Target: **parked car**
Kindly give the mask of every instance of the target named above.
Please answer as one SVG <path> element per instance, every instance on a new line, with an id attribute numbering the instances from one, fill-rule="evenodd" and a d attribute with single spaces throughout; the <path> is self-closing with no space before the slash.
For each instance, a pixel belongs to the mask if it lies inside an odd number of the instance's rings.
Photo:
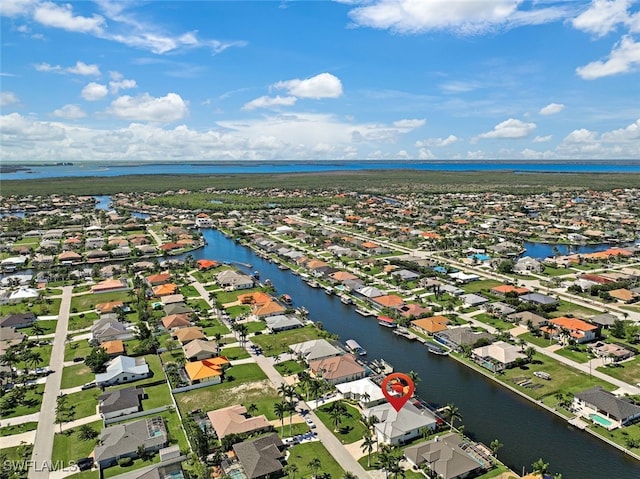
<path id="1" fill-rule="evenodd" d="M 316 427 L 316 426 L 312 419 L 308 417 L 306 418 L 305 419 L 305 423 L 312 429 Z"/>
<path id="2" fill-rule="evenodd" d="M 76 464 L 79 470 L 82 471 L 88 470 L 92 468 L 94 460 L 90 457 L 87 457 L 76 460 Z"/>
<path id="3" fill-rule="evenodd" d="M 73 360 L 73 362 L 77 363 L 78 362 L 82 362 L 86 359 L 83 357 L 75 357 Z"/>
<path id="4" fill-rule="evenodd" d="M 85 390 L 90 389 L 96 387 L 97 385 L 95 381 L 91 381 L 93 382 L 86 383 L 80 387 L 82 388 L 80 389 Z"/>

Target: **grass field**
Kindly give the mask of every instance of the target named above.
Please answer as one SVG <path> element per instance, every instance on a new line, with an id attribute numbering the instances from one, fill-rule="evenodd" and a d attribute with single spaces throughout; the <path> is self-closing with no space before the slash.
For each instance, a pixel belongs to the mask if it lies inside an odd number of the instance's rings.
<path id="1" fill-rule="evenodd" d="M 2 417 L 5 419 L 34 413 L 40 411 L 45 384 L 38 384 L 34 386 L 27 386 L 27 390 L 23 401 L 12 410 L 5 410 Z"/>
<path id="2" fill-rule="evenodd" d="M 194 409 L 200 409 L 204 411 L 208 411 L 236 404 L 244 404 L 257 403 L 266 398 L 277 398 L 277 393 L 264 373 L 257 364 L 244 364 L 235 366 L 227 370 L 226 377 L 233 376 L 233 380 L 214 385 L 174 395 L 181 412 L 186 413 Z"/>
<path id="3" fill-rule="evenodd" d="M 275 365 L 275 368 L 280 374 L 285 376 L 295 374 L 304 370 L 306 368 L 302 366 L 296 361 L 292 360 L 288 360 L 279 363 Z"/>
<path id="4" fill-rule="evenodd" d="M 308 466 L 311 460 L 315 458 L 319 459 L 321 464 L 320 471 L 327 474 L 336 479 L 341 478 L 344 473 L 344 471 L 333 457 L 329 453 L 321 442 L 308 442 L 303 444 L 295 445 L 289 449 L 290 453 L 288 460 L 288 464 L 294 464 L 298 469 L 295 477 L 311 477 L 313 472 Z M 294 479 L 293 474 L 288 478 Z"/>
<path id="5" fill-rule="evenodd" d="M 480 280 L 471 282 L 462 286 L 462 289 L 467 293 L 476 293 L 476 294 L 490 291 L 492 288 L 503 284 L 502 282 L 494 280 Z"/>
<path id="6" fill-rule="evenodd" d="M 250 354 L 243 348 L 238 346 L 228 347 L 221 349 L 220 354 L 226 357 L 230 360 L 236 360 L 249 358 Z"/>
<path id="7" fill-rule="evenodd" d="M 94 388 L 67 395 L 68 401 L 74 408 L 74 420 L 90 416 L 96 414 L 97 410 L 98 398 L 102 393 L 101 389 Z"/>
<path id="8" fill-rule="evenodd" d="M 72 297 L 71 304 L 71 312 L 75 311 L 80 312 L 93 310 L 97 304 L 115 301 L 121 301 L 126 302 L 131 300 L 129 293 L 125 291 L 121 291 L 119 292 L 111 292 L 96 294 L 86 294 Z"/>
<path id="9" fill-rule="evenodd" d="M 19 434 L 37 429 L 38 423 L 36 422 L 29 422 L 16 425 L 12 425 L 0 428 L 0 436 L 7 436 L 17 434 Z"/>
<path id="10" fill-rule="evenodd" d="M 360 420 L 360 412 L 355 408 L 349 404 L 343 401 L 347 409 L 347 413 L 341 420 L 337 430 L 335 429 L 328 412 L 332 404 L 323 406 L 315 411 L 317 415 L 327 427 L 344 444 L 350 444 L 362 439 L 366 433 L 366 428 Z"/>
<path id="11" fill-rule="evenodd" d="M 630 384 L 636 384 L 640 383 L 640 357 L 636 356 L 633 359 L 621 362 L 614 365 L 601 367 L 597 368 L 597 370 L 612 377 L 626 382 Z"/>
<path id="12" fill-rule="evenodd" d="M 88 382 L 95 380 L 95 375 L 87 366 L 82 363 L 78 363 L 71 366 L 68 366 L 63 369 L 61 384 L 61 389 L 65 389 L 80 386 Z"/>
<path id="13" fill-rule="evenodd" d="M 88 340 L 84 339 L 84 340 L 68 342 L 65 346 L 64 361 L 71 361 L 72 359 L 81 357 L 84 358 L 91 353 L 92 349 L 89 345 Z"/>
<path id="14" fill-rule="evenodd" d="M 89 328 L 98 317 L 97 313 L 93 312 L 83 313 L 77 315 L 73 315 L 69 317 L 68 331 L 74 331 Z"/>
<path id="15" fill-rule="evenodd" d="M 128 466 L 124 467 L 116 464 L 103 470 L 103 479 L 107 479 L 118 475 L 127 473 L 141 468 L 147 466 L 160 462 L 160 457 L 159 453 L 157 453 L 145 461 L 139 458 L 134 460 L 132 464 Z"/>
<path id="16" fill-rule="evenodd" d="M 321 338 L 321 332 L 312 325 L 309 325 L 302 328 L 286 331 L 274 334 L 255 336 L 252 338 L 252 342 L 260 346 L 267 356 L 273 356 L 281 354 L 288 351 L 289 345 L 309 340 Z"/>
<path id="17" fill-rule="evenodd" d="M 62 461 L 65 463 L 86 457 L 91 453 L 95 446 L 95 441 L 84 441 L 79 438 L 79 427 L 76 427 L 63 432 L 63 433 L 56 432 L 54 439 L 52 457 L 53 461 Z M 102 419 L 88 424 L 96 431 L 99 432 L 102 430 Z"/>

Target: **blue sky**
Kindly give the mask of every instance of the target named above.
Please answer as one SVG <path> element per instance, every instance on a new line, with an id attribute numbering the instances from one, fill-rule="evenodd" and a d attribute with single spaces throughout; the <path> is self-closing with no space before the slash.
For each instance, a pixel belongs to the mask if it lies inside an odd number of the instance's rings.
<path id="1" fill-rule="evenodd" d="M 640 1 L 631 0 L 557 1 L 481 0 L 204 1 L 51 2 L 47 0 L 1 0 L 1 157 L 3 161 L 133 161 L 383 159 L 640 159 Z"/>

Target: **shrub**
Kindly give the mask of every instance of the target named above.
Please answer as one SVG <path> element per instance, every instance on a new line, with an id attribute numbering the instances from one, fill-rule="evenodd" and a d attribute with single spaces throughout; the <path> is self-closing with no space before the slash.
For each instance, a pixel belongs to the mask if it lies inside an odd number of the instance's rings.
<path id="1" fill-rule="evenodd" d="M 125 457 L 118 459 L 117 464 L 122 467 L 127 467 L 133 464 L 133 459 L 130 457 Z"/>

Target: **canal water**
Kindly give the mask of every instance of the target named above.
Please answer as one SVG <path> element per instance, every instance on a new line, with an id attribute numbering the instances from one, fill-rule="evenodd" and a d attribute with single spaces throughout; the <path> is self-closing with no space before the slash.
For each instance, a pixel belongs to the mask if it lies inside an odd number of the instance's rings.
<path id="1" fill-rule="evenodd" d="M 373 318 L 365 318 L 354 312 L 353 306 L 345 306 L 336 296 L 328 296 L 323 289 L 310 287 L 290 271 L 283 271 L 215 230 L 203 230 L 208 246 L 192 253 L 196 259 L 205 258 L 231 262 L 249 274 L 258 269 L 262 281 L 269 278 L 280 294 L 290 294 L 295 305 L 308 308 L 310 320 L 322 322 L 326 330 L 339 335 L 342 342 L 352 338 L 368 351 L 368 359 L 383 358 L 392 364 L 397 372 L 414 370 L 420 378 L 415 391 L 429 403 L 440 406 L 453 403 L 460 409 L 466 434 L 488 445 L 495 438 L 505 445 L 499 452 L 500 459 L 517 472 L 522 472 L 523 467 L 530 471 L 532 463 L 541 457 L 549 463 L 551 471 L 562 473 L 564 479 L 629 479 L 640 478 L 640 463 L 582 431 L 576 430 L 560 419 L 450 358 L 430 354 L 423 345 L 396 336 L 387 328 L 380 327 Z"/>

